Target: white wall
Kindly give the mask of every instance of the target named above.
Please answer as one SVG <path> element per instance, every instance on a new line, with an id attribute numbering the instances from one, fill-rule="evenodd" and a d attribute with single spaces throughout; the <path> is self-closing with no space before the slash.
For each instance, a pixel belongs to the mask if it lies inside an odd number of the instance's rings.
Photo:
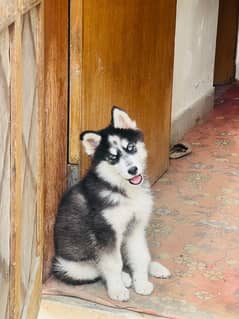
<path id="1" fill-rule="evenodd" d="M 172 110 L 172 128 L 176 120 L 183 116 L 187 110 L 196 106 L 200 109 L 200 106 L 197 102 L 203 98 L 212 94 L 213 86 L 213 78 L 217 28 L 218 10 L 219 0 L 177 0 L 177 7 L 176 25 L 175 46 L 174 75 Z"/>

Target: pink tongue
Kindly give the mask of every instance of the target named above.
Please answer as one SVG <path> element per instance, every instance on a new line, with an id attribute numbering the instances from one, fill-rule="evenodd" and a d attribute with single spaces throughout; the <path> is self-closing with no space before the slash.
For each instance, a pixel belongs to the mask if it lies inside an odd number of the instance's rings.
<path id="1" fill-rule="evenodd" d="M 134 177 L 130 179 L 129 178 L 129 182 L 134 185 L 136 185 L 140 184 L 142 180 L 142 176 L 140 175 Z"/>

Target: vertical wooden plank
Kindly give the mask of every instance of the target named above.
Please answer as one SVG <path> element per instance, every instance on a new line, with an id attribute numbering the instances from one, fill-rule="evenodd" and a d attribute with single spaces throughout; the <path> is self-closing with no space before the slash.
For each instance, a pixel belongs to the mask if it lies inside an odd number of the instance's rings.
<path id="1" fill-rule="evenodd" d="M 21 254 L 21 289 L 22 319 L 31 316 L 37 311 L 40 297 L 41 285 L 39 281 L 41 277 L 42 252 L 38 252 L 37 244 L 38 224 L 39 220 L 38 215 L 42 213 L 39 209 L 38 203 L 39 183 L 39 160 L 41 156 L 39 127 L 40 123 L 38 118 L 40 108 L 38 99 L 39 95 L 38 91 L 39 87 L 39 77 L 43 71 L 39 66 L 39 39 L 41 35 L 39 33 L 39 7 L 34 7 L 23 15 L 22 44 L 22 76 L 22 96 L 23 100 L 22 113 L 22 141 L 23 145 L 22 160 L 22 217 L 21 221 L 22 225 Z M 33 299 L 33 293 L 35 298 Z"/>
<path id="2" fill-rule="evenodd" d="M 37 56 L 36 54 L 38 69 L 38 93 L 37 91 L 38 99 L 38 135 L 39 155 L 38 162 L 37 195 L 37 232 L 36 236 L 37 242 L 37 255 L 39 259 L 39 264 L 35 272 L 35 283 L 29 292 L 29 295 L 26 306 L 27 311 L 26 315 L 26 319 L 32 319 L 36 318 L 37 312 L 39 308 L 40 302 L 42 280 L 43 262 L 43 220 L 44 198 L 44 106 L 45 108 L 44 101 L 44 0 L 39 7 L 38 39 L 37 44 Z"/>
<path id="3" fill-rule="evenodd" d="M 46 191 L 45 196 L 44 218 L 47 222 L 44 225 L 44 278 L 46 278 L 49 272 L 53 253 L 53 228 L 57 206 L 61 195 L 66 186 L 67 172 L 67 124 L 68 112 L 67 101 L 68 79 L 68 0 L 59 1 L 55 0 L 45 2 L 45 60 L 45 80 L 47 84 L 45 88 L 45 114 L 46 118 L 45 133 L 45 180 L 44 187 Z"/>
<path id="4" fill-rule="evenodd" d="M 11 68 L 9 56 L 10 44 L 9 30 L 7 27 L 4 31 L 0 32 L 0 110 L 0 285 L 1 289 L 0 308 L 0 318 L 6 319 L 8 318 L 9 304 L 9 295 L 10 263 L 10 185 L 10 86 Z"/>
<path id="5" fill-rule="evenodd" d="M 44 95 L 45 91 L 44 66 L 44 4 L 45 0 L 42 0 L 39 9 L 38 37 L 37 46 L 37 54 L 38 76 L 38 127 L 39 153 L 38 166 L 37 191 L 37 255 L 40 256 L 41 262 L 41 276 L 40 280 L 42 281 L 43 255 L 43 243 L 44 239 L 43 232 L 43 224 L 44 202 L 44 154 L 45 132 L 45 104 Z"/>
<path id="6" fill-rule="evenodd" d="M 25 24 L 25 35 L 27 39 L 29 35 L 28 30 L 32 33 L 31 38 L 34 57 L 32 61 L 36 68 L 35 81 L 32 92 L 28 92 L 29 96 L 33 95 L 29 106 L 35 113 L 36 120 L 35 122 L 36 130 L 35 134 L 36 144 L 35 149 L 31 146 L 30 139 L 35 137 L 31 129 L 30 131 L 31 137 L 29 137 L 28 144 L 28 152 L 35 151 L 36 161 L 35 169 L 36 189 L 35 198 L 36 204 L 33 225 L 29 225 L 31 220 L 29 217 L 28 227 L 34 226 L 34 233 L 31 238 L 34 241 L 29 240 L 28 246 L 30 251 L 30 246 L 32 243 L 31 255 L 30 268 L 27 264 L 24 271 L 28 268 L 30 272 L 28 275 L 29 277 L 27 284 L 28 288 L 24 303 L 24 306 L 21 319 L 35 319 L 37 315 L 40 303 L 41 296 L 42 276 L 43 254 L 43 194 L 44 152 L 44 89 L 44 34 L 43 30 L 44 6 L 43 0 L 40 5 L 30 11 L 25 17 L 30 24 L 27 27 Z M 24 79 L 23 75 L 23 93 L 24 91 L 24 84 L 26 79 L 29 79 L 30 73 L 26 66 L 27 78 Z M 28 104 L 26 99 L 23 108 L 23 116 L 25 115 L 24 110 Z M 29 44 L 24 48 L 28 52 L 31 50 Z M 34 70 L 32 70 L 30 74 L 34 75 Z M 33 163 L 30 163 L 32 168 L 34 167 Z M 23 96 L 23 101 L 27 98 Z M 29 160 L 31 161 L 31 156 L 29 156 Z M 28 59 L 30 58 L 31 54 L 29 54 Z M 24 36 L 24 28 L 23 30 L 23 38 Z M 32 210 L 31 214 L 34 214 Z"/>
<path id="7" fill-rule="evenodd" d="M 70 3 L 70 67 L 69 65 L 70 73 L 70 79 L 69 88 L 70 86 L 69 103 L 70 108 L 69 115 L 69 163 L 73 164 L 77 164 L 79 161 L 79 150 L 80 144 L 79 139 L 79 135 L 81 127 L 80 118 L 80 114 L 79 110 L 82 109 L 81 105 L 82 101 L 83 83 L 82 79 L 83 75 L 82 47 L 83 41 L 83 31 L 82 27 L 83 15 L 83 0 L 71 0 Z"/>
<path id="8" fill-rule="evenodd" d="M 38 74 L 36 57 L 37 51 L 37 46 L 38 12 L 37 8 L 34 8 L 23 15 L 22 40 L 22 141 L 23 145 L 22 158 L 22 210 L 21 227 L 22 231 L 21 246 L 21 302 L 24 306 L 32 278 L 32 273 L 37 261 L 36 256 L 36 225 L 37 203 L 37 185 L 38 163 L 38 129 L 37 108 L 38 110 L 37 78 Z"/>
<path id="9" fill-rule="evenodd" d="M 20 227 L 21 223 L 21 213 L 22 191 L 21 187 L 22 145 L 21 133 L 22 129 L 21 125 L 22 121 L 22 95 L 21 86 L 22 72 L 21 49 L 21 41 L 22 19 L 20 15 L 18 15 L 12 30 L 12 45 L 10 53 L 12 69 L 11 92 L 11 263 L 10 274 L 11 272 L 10 283 L 11 287 L 10 294 L 10 319 L 20 319 L 20 286 L 21 264 L 20 248 L 21 238 L 21 231 Z"/>

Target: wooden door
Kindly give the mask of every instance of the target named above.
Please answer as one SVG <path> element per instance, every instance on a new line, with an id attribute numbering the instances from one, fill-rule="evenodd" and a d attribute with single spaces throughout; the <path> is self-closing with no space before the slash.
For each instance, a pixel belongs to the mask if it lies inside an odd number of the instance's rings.
<path id="1" fill-rule="evenodd" d="M 238 24 L 239 4 L 239 0 L 220 0 L 219 5 L 218 28 L 217 33 L 216 54 L 215 58 L 214 77 L 214 85 L 230 83 L 235 77 L 235 64 L 236 50 L 237 40 Z"/>
<path id="2" fill-rule="evenodd" d="M 113 105 L 117 105 L 128 111 L 131 117 L 135 118 L 139 127 L 144 131 L 146 142 L 149 152 L 149 175 L 152 182 L 156 180 L 168 168 L 168 157 L 170 126 L 172 83 L 174 43 L 176 1 L 158 0 L 117 0 L 113 1 L 105 0 L 71 0 L 71 33 L 70 90 L 70 111 L 69 162 L 73 164 L 80 162 L 82 172 L 87 166 L 87 157 L 80 151 L 79 142 L 79 132 L 88 129 L 98 129 L 107 125 L 110 120 L 110 110 Z"/>
<path id="3" fill-rule="evenodd" d="M 0 319 L 36 318 L 40 299 L 42 266 L 42 247 L 43 237 L 42 233 L 43 157 L 43 43 L 43 32 L 42 28 L 43 16 L 43 6 L 42 1 L 20 0 L 0 0 L 0 10 L 1 14 L 0 31 L 0 144 L 0 285 L 1 289 L 0 306 Z"/>

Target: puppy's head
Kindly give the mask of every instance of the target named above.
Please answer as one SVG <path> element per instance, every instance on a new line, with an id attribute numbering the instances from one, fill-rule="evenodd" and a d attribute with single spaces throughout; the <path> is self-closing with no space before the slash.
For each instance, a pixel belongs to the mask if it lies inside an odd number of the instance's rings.
<path id="1" fill-rule="evenodd" d="M 143 176 L 146 164 L 147 153 L 145 147 L 142 132 L 137 127 L 135 121 L 131 119 L 127 113 L 118 107 L 112 107 L 112 116 L 110 125 L 106 128 L 99 131 L 86 131 L 82 133 L 80 137 L 84 146 L 86 153 L 92 157 L 93 166 L 99 176 L 113 185 L 120 185 L 125 182 L 135 185 L 141 184 L 143 180 Z"/>

